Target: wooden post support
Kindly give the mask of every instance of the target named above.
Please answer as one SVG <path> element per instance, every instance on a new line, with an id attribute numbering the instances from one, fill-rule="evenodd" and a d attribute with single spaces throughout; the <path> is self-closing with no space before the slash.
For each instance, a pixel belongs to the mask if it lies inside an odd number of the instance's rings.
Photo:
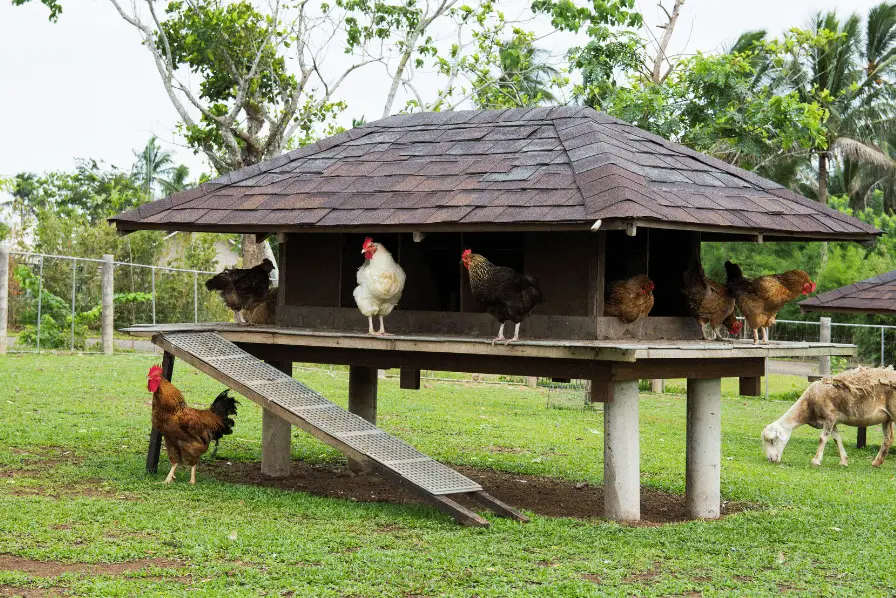
<path id="1" fill-rule="evenodd" d="M 820 317 L 820 328 L 819 343 L 831 343 L 831 318 L 827 317 Z M 830 376 L 831 372 L 831 359 L 829 355 L 824 355 L 819 358 L 819 372 L 822 377 Z"/>
<path id="2" fill-rule="evenodd" d="M 153 474 L 157 473 L 160 454 L 163 438 L 160 432 L 154 428 L 151 429 L 146 465 L 146 472 Z M 175 356 L 165 351 L 163 355 L 162 366 L 162 374 L 164 378 L 170 382 L 172 381 Z"/>
<path id="3" fill-rule="evenodd" d="M 536 388 L 538 384 L 538 377 L 536 376 L 527 376 L 526 379 L 526 384 L 527 386 L 532 388 Z"/>
<path id="4" fill-rule="evenodd" d="M 349 370 L 348 410 L 371 423 L 376 424 L 378 372 L 376 368 L 352 365 Z M 365 470 L 366 466 L 361 462 L 349 459 L 348 464 L 349 469 L 353 471 Z"/>
<path id="5" fill-rule="evenodd" d="M 721 378 L 713 379 L 689 379 L 687 383 L 686 466 L 686 503 L 689 514 L 694 518 L 713 519 L 720 517 L 721 418 Z"/>
<path id="6" fill-rule="evenodd" d="M 419 390 L 421 386 L 420 369 L 400 368 L 400 389 Z"/>
<path id="7" fill-rule="evenodd" d="M 103 353 L 108 355 L 113 353 L 114 341 L 114 271 L 113 256 L 105 253 L 102 257 L 103 262 L 102 267 L 101 292 L 102 296 L 102 313 L 101 318 L 102 324 L 101 333 L 102 339 Z"/>
<path id="8" fill-rule="evenodd" d="M 857 429 L 857 433 L 856 448 L 865 448 L 867 441 L 867 427 L 858 427 Z"/>
<path id="9" fill-rule="evenodd" d="M 743 377 L 739 378 L 739 394 L 742 396 L 762 396 L 762 379 L 759 375 L 754 377 Z"/>
<path id="10" fill-rule="evenodd" d="M 289 475 L 291 458 L 291 424 L 267 409 L 263 409 L 262 430 L 262 447 L 261 470 L 263 474 L 273 477 L 283 477 Z M 270 365 L 291 376 L 292 372 L 292 362 L 284 362 L 266 361 Z"/>
<path id="11" fill-rule="evenodd" d="M 0 354 L 5 354 L 7 351 L 8 301 L 8 295 L 9 246 L 4 242 L 0 242 Z"/>
<path id="12" fill-rule="evenodd" d="M 640 519 L 640 470 L 638 388 L 638 380 L 612 382 L 613 401 L 604 404 L 604 515 L 607 519 L 619 521 L 635 521 Z"/>

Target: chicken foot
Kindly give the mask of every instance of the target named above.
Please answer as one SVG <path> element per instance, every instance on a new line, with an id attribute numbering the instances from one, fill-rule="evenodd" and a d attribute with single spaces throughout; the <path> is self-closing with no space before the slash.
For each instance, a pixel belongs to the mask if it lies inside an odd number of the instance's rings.
<path id="1" fill-rule="evenodd" d="M 179 464 L 177 463 L 173 463 L 168 475 L 163 483 L 167 484 L 171 484 L 174 480 L 175 472 Z"/>
<path id="2" fill-rule="evenodd" d="M 506 340 L 504 336 L 504 329 L 505 323 L 502 322 L 500 326 L 499 331 L 497 337 L 492 340 L 492 346 L 494 346 L 496 342 Z"/>
<path id="3" fill-rule="evenodd" d="M 384 323 L 383 316 L 379 316 L 380 327 L 378 331 L 375 330 L 373 324 L 373 317 L 368 315 L 369 323 L 369 334 L 379 336 L 383 336 L 389 334 L 384 331 Z"/>
<path id="4" fill-rule="evenodd" d="M 190 484 L 196 484 L 196 475 L 197 465 L 195 464 L 191 466 L 191 471 Z"/>
<path id="5" fill-rule="evenodd" d="M 513 338 L 509 339 L 505 341 L 505 345 L 507 345 L 511 343 L 511 342 L 515 342 L 519 340 L 519 331 L 521 323 L 516 323 L 515 326 L 515 330 Z"/>

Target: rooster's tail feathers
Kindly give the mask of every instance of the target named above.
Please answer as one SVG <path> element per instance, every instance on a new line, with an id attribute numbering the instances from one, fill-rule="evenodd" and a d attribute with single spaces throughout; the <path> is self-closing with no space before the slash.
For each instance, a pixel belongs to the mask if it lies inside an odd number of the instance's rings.
<path id="1" fill-rule="evenodd" d="M 224 425 L 220 430 L 216 431 L 213 437 L 216 440 L 225 435 L 228 435 L 232 433 L 235 422 L 231 416 L 236 415 L 239 402 L 229 394 L 229 390 L 225 389 L 215 399 L 209 409 L 213 413 L 221 419 Z"/>
<path id="2" fill-rule="evenodd" d="M 737 265 L 729 261 L 725 261 L 725 272 L 726 270 L 727 284 L 730 285 L 743 279 L 743 274 L 741 268 Z"/>

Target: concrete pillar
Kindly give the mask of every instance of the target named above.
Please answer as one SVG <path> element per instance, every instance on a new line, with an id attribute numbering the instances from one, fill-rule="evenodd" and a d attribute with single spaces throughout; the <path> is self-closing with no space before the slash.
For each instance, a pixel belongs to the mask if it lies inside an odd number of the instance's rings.
<path id="1" fill-rule="evenodd" d="M 291 424 L 274 413 L 263 408 L 262 433 L 262 449 L 261 470 L 263 474 L 273 477 L 281 477 L 289 475 L 291 458 Z M 288 375 L 292 375 L 292 362 L 276 362 L 268 361 L 268 363 Z"/>
<path id="2" fill-rule="evenodd" d="M 687 387 L 686 505 L 691 517 L 695 518 L 714 519 L 720 516 L 721 417 L 721 378 L 712 379 L 688 379 Z"/>
<path id="3" fill-rule="evenodd" d="M 348 410 L 371 423 L 376 424 L 377 400 L 378 372 L 376 368 L 360 366 L 350 366 L 349 371 Z M 367 469 L 362 463 L 349 459 L 348 468 L 353 471 L 359 471 Z"/>
<path id="4" fill-rule="evenodd" d="M 639 438 L 638 380 L 611 382 L 613 401 L 604 404 L 604 514 L 607 519 L 619 521 L 632 521 L 640 519 L 640 455 Z"/>
<path id="5" fill-rule="evenodd" d="M 831 318 L 827 317 L 820 317 L 820 330 L 819 343 L 831 343 Z M 819 373 L 823 376 L 829 376 L 831 372 L 831 360 L 829 355 L 824 355 L 819 358 Z"/>
<path id="6" fill-rule="evenodd" d="M 104 354 L 112 354 L 114 345 L 114 307 L 113 303 L 114 295 L 114 273 L 113 256 L 105 253 L 103 257 L 101 286 L 102 284 L 102 314 L 101 318 L 102 326 L 102 330 L 101 334 L 103 350 Z"/>
<path id="7" fill-rule="evenodd" d="M 661 394 L 664 392 L 664 379 L 651 379 L 651 392 Z"/>
<path id="8" fill-rule="evenodd" d="M 537 387 L 538 379 L 538 377 L 534 376 L 527 376 L 526 379 L 526 385 L 533 388 Z"/>
<path id="9" fill-rule="evenodd" d="M 5 354 L 7 350 L 8 303 L 9 246 L 3 241 L 0 245 L 0 354 Z"/>

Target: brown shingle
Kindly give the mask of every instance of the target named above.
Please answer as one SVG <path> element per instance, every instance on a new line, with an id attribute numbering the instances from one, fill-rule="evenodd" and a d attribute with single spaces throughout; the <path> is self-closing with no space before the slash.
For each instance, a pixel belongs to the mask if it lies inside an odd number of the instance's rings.
<path id="1" fill-rule="evenodd" d="M 298 225 L 387 227 L 392 224 L 501 222 L 505 224 L 537 222 L 581 222 L 590 218 L 655 219 L 686 224 L 704 230 L 760 231 L 773 237 L 868 239 L 879 233 L 874 227 L 802 197 L 754 174 L 671 142 L 588 108 L 574 106 L 398 115 L 358 127 L 120 215 L 115 219 L 127 231 L 147 226 L 186 230 L 246 231 L 263 224 L 275 231 Z"/>

